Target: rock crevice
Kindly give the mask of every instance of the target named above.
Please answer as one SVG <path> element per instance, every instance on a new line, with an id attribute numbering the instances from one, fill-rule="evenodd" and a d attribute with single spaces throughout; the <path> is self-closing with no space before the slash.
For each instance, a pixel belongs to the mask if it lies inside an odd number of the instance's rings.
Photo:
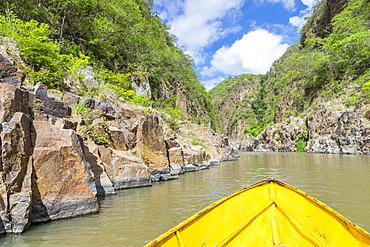
<path id="1" fill-rule="evenodd" d="M 230 146 L 225 138 L 208 128 L 180 121 L 178 131 L 173 130 L 167 122 L 169 117 L 154 110 L 152 114 L 145 114 L 141 109 L 129 106 L 118 99 L 112 100 L 118 104 L 113 105 L 90 98 L 84 98 L 69 92 L 60 97 L 49 92 L 46 86 L 40 83 L 33 87 L 23 85 L 25 74 L 14 66 L 5 56 L 0 56 L 1 81 L 0 85 L 0 233 L 21 233 L 31 224 L 98 212 L 99 208 L 97 197 L 115 194 L 115 189 L 149 186 L 155 181 L 179 178 L 178 174 L 188 171 L 204 169 L 225 159 L 238 156 L 236 151 Z M 82 113 L 72 115 L 72 108 L 84 101 L 85 111 L 94 114 L 92 120 L 88 120 Z"/>

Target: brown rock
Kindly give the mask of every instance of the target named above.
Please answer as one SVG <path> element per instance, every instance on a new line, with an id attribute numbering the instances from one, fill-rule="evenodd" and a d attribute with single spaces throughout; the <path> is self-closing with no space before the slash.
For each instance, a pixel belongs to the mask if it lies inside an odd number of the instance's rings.
<path id="1" fill-rule="evenodd" d="M 123 151 L 113 151 L 106 148 L 102 146 L 98 146 L 98 151 L 99 157 L 109 177 L 113 184 L 114 188 L 118 189 L 136 187 L 147 186 L 151 186 L 151 181 L 149 168 L 143 164 L 139 163 L 135 157 L 131 152 Z"/>
<path id="2" fill-rule="evenodd" d="M 124 131 L 114 127 L 110 127 L 112 128 L 109 128 L 110 134 L 110 138 L 112 141 L 112 147 L 117 150 L 126 151 L 128 150 L 128 142 L 126 139 L 126 138 L 130 138 L 132 143 L 132 140 L 135 140 L 135 135 L 132 133 L 126 130 L 127 131 Z M 132 136 L 129 135 L 134 135 Z"/>
<path id="3" fill-rule="evenodd" d="M 9 84 L 5 83 L 0 83 L 0 122 L 6 122 L 10 121 L 12 117 L 15 112 L 22 112 L 27 115 L 30 116 L 29 97 L 29 93 L 26 91 Z"/>
<path id="4" fill-rule="evenodd" d="M 21 192 L 13 194 L 9 196 L 9 214 L 12 221 L 12 233 L 22 233 L 26 229 L 27 229 L 30 223 L 30 214 L 32 199 L 32 191 L 31 182 L 33 169 L 32 164 L 31 159 L 27 166 L 27 170 L 26 174 L 24 178 Z"/>
<path id="5" fill-rule="evenodd" d="M 185 163 L 186 164 L 190 164 L 197 165 L 202 164 L 206 157 L 206 153 L 202 146 L 198 146 L 190 145 L 183 149 L 183 155 Z"/>
<path id="6" fill-rule="evenodd" d="M 94 176 L 91 170 L 91 166 L 86 160 L 83 154 L 83 150 L 81 145 L 81 141 L 74 131 L 70 130 L 61 130 L 47 122 L 39 121 L 34 121 L 36 133 L 36 143 L 33 155 L 34 159 L 33 163 L 35 180 L 32 186 L 33 192 L 32 209 L 31 218 L 32 222 L 44 222 L 44 221 L 77 216 L 83 214 L 96 212 L 99 210 L 96 198 L 96 189 L 94 181 Z"/>
<path id="7" fill-rule="evenodd" d="M 113 172 L 112 178 L 114 187 L 118 189 L 127 188 L 139 187 L 146 186 L 150 186 L 151 184 L 150 172 L 148 167 L 142 164 L 138 163 L 134 161 L 120 156 L 116 156 L 111 163 Z"/>
<path id="8" fill-rule="evenodd" d="M 168 149 L 168 154 L 170 165 L 170 170 L 171 174 L 179 174 L 184 172 L 184 168 L 185 164 L 184 163 L 184 159 L 183 152 L 181 147 L 175 147 Z"/>
<path id="9" fill-rule="evenodd" d="M 32 153 L 31 130 L 30 131 L 31 124 L 30 120 L 27 116 L 20 112 L 16 112 L 12 119 L 7 125 L 2 124 L 1 143 L 1 167 L 0 189 L 1 193 L 0 202 L 0 220 L 3 224 L 0 224 L 0 232 L 7 232 L 20 233 L 28 226 L 32 193 L 31 190 L 31 183 L 32 163 L 30 163 L 30 157 Z"/>
<path id="10" fill-rule="evenodd" d="M 84 146 L 84 152 L 86 159 L 91 165 L 92 171 L 94 174 L 95 180 L 95 184 L 97 191 L 97 196 L 101 196 L 112 195 L 116 194 L 116 193 L 111 180 L 106 172 L 105 167 L 102 160 L 100 158 L 101 153 L 105 150 L 109 152 L 106 154 L 110 156 L 110 152 L 104 146 L 97 146 L 94 142 L 90 141 L 89 140 L 88 145 L 89 146 Z"/>
<path id="11" fill-rule="evenodd" d="M 164 140 L 162 126 L 159 121 L 159 117 L 152 115 L 143 115 L 140 119 L 137 134 L 138 143 L 136 148 L 139 154 L 146 165 L 153 171 L 165 172 L 169 172 L 169 162 L 168 162 L 166 145 Z"/>
<path id="12" fill-rule="evenodd" d="M 77 95 L 70 92 L 67 92 L 63 94 L 62 98 L 63 102 L 64 102 L 69 106 L 71 107 L 72 106 L 78 103 L 80 99 L 81 98 Z"/>
<path id="13" fill-rule="evenodd" d="M 22 71 L 14 66 L 8 59 L 1 54 L 0 55 L 0 83 L 6 83 L 17 87 L 21 86 L 25 78 L 26 74 Z"/>

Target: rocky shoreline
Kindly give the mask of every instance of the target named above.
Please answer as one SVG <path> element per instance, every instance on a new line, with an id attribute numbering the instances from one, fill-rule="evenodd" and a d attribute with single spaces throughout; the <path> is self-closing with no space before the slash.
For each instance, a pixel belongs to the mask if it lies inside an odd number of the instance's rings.
<path id="1" fill-rule="evenodd" d="M 304 151 L 312 153 L 370 154 L 370 106 L 361 101 L 354 107 L 350 108 L 345 105 L 348 100 L 346 95 L 329 102 L 319 98 L 313 108 L 304 113 L 302 117 L 291 117 L 280 123 L 270 124 L 259 136 L 240 142 L 236 145 L 230 144 L 228 138 L 216 133 L 212 129 L 184 121 L 178 121 L 151 108 L 140 107 L 108 94 L 102 99 L 78 96 L 76 91 L 65 92 L 51 91 L 42 83 L 32 86 L 25 84 L 26 74 L 14 65 L 20 63 L 21 59 L 9 48 L 0 47 L 0 228 L 0 233 L 21 233 L 31 224 L 72 217 L 80 215 L 99 212 L 98 196 L 115 195 L 117 189 L 151 186 L 154 182 L 178 179 L 180 174 L 206 169 L 225 160 L 237 159 L 239 155 L 238 151 L 266 151 L 293 152 L 297 151 L 297 143 L 301 142 L 305 144 Z M 90 73 L 86 73 L 83 84 L 93 86 L 99 86 Z M 78 87 L 70 80 L 71 89 Z"/>
<path id="2" fill-rule="evenodd" d="M 69 92 L 65 93 L 51 92 L 41 82 L 34 87 L 23 84 L 26 74 L 14 66 L 12 60 L 3 51 L 0 56 L 0 69 L 1 73 L 0 84 L 0 152 L 0 233 L 21 233 L 31 224 L 72 217 L 84 214 L 95 213 L 99 211 L 97 196 L 115 195 L 117 189 L 150 186 L 153 182 L 176 179 L 181 173 L 205 169 L 224 160 L 238 158 L 238 153 L 229 143 L 226 137 L 216 133 L 212 129 L 189 123 L 176 121 L 156 111 L 128 104 L 121 99 L 109 98 L 104 102 L 91 98 L 81 97 Z M 72 109 L 82 105 L 83 111 L 72 114 Z M 85 112 L 92 116 L 84 116 Z"/>
<path id="3" fill-rule="evenodd" d="M 344 154 L 349 154 L 370 155 L 370 105 L 361 100 L 356 106 L 351 108 L 346 106 L 348 98 L 345 94 L 340 97 L 331 101 L 326 101 L 320 97 L 315 103 L 316 107 L 305 114 L 305 117 L 291 117 L 280 123 L 268 125 L 266 129 L 258 136 L 249 140 L 238 143 L 239 150 L 244 151 L 264 151 L 293 152 L 297 152 L 297 142 L 302 141 L 306 143 L 303 151 L 311 153 Z"/>

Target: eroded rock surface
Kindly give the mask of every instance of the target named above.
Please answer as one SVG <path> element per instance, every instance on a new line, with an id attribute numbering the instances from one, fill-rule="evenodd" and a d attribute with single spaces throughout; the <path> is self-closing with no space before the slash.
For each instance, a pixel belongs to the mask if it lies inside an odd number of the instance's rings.
<path id="1" fill-rule="evenodd" d="M 218 164 L 221 160 L 237 156 L 227 139 L 208 128 L 186 122 L 177 122 L 179 128 L 175 130 L 168 123 L 170 117 L 149 108 L 151 114 L 147 114 L 145 109 L 126 104 L 120 100 L 108 97 L 106 102 L 91 98 L 81 97 L 70 92 L 66 93 L 50 92 L 45 84 L 39 83 L 34 86 L 22 85 L 25 74 L 16 68 L 7 56 L 0 56 L 0 63 L 0 193 L 0 233 L 21 233 L 31 224 L 98 212 L 97 196 L 104 196 L 116 194 L 116 189 L 120 189 L 152 185 L 153 181 L 176 179 L 178 174 L 207 168 L 212 164 Z M 72 109 L 78 104 L 81 109 L 76 114 L 72 114 Z"/>
<path id="2" fill-rule="evenodd" d="M 359 104 L 355 109 L 343 110 L 334 110 L 322 109 L 308 116 L 307 120 L 310 136 L 310 140 L 305 150 L 308 152 L 317 153 L 327 153 L 350 154 L 370 154 L 370 131 L 369 110 L 366 105 Z"/>

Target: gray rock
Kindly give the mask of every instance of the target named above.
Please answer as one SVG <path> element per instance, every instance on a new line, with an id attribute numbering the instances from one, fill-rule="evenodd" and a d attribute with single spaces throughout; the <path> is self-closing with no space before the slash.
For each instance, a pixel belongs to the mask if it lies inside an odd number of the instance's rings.
<path id="1" fill-rule="evenodd" d="M 25 78 L 26 74 L 22 71 L 13 65 L 11 61 L 10 61 L 2 54 L 0 54 L 0 83 L 6 83 L 10 85 L 12 85 L 16 87 L 20 87 L 22 84 Z"/>
<path id="2" fill-rule="evenodd" d="M 328 110 L 324 108 L 311 114 L 307 119 L 307 124 L 309 128 L 309 132 L 311 138 L 305 150 L 312 153 L 328 153 L 351 154 L 368 154 L 370 149 L 369 135 L 370 133 L 370 123 L 367 117 L 367 106 L 358 105 L 355 109 L 351 109 L 336 111 Z"/>
<path id="3" fill-rule="evenodd" d="M 148 97 L 146 98 L 151 98 L 151 89 L 149 81 L 147 76 L 143 75 L 144 74 L 133 73 L 131 76 L 131 84 L 136 94 L 136 95 L 143 96 Z"/>
<path id="4" fill-rule="evenodd" d="M 64 102 L 69 106 L 71 107 L 72 106 L 76 104 L 80 101 L 80 97 L 77 95 L 70 92 L 67 92 L 63 94 L 62 98 L 63 102 Z"/>
<path id="5" fill-rule="evenodd" d="M 191 164 L 186 164 L 184 168 L 186 172 L 198 171 L 197 170 L 199 169 L 197 167 Z"/>
<path id="6" fill-rule="evenodd" d="M 162 174 L 160 177 L 160 181 L 166 181 L 170 180 L 179 179 L 179 176 L 178 175 L 166 174 Z"/>
<path id="7" fill-rule="evenodd" d="M 82 82 L 83 82 L 85 86 L 90 88 L 93 87 L 97 87 L 99 86 L 99 82 L 95 79 L 95 75 L 92 67 L 91 66 L 87 66 L 84 68 L 80 69 L 80 73 L 83 77 Z"/>

